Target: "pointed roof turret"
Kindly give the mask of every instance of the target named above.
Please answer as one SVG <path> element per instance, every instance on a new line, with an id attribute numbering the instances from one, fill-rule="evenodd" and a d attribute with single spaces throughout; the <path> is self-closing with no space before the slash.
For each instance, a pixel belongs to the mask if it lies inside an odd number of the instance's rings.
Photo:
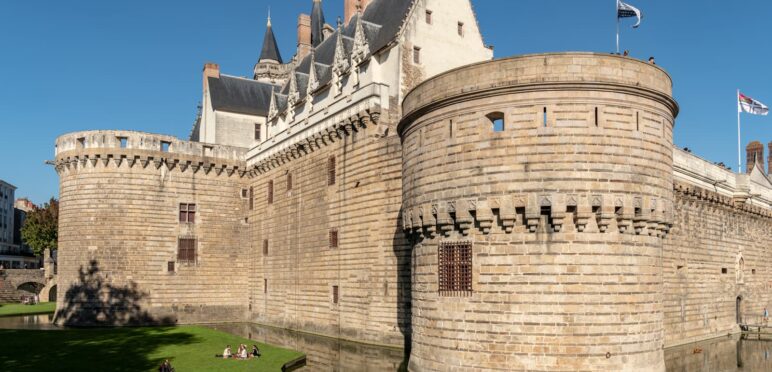
<path id="1" fill-rule="evenodd" d="M 283 62 L 277 44 L 275 36 L 272 30 L 271 18 L 269 12 L 266 31 L 259 60 L 259 64 L 265 61 L 274 61 L 280 64 L 284 63 Z"/>
<path id="2" fill-rule="evenodd" d="M 324 15 L 322 9 L 321 0 L 313 0 L 313 3 L 311 15 L 311 36 L 312 46 L 317 47 L 324 40 L 324 36 L 323 31 L 325 23 Z"/>

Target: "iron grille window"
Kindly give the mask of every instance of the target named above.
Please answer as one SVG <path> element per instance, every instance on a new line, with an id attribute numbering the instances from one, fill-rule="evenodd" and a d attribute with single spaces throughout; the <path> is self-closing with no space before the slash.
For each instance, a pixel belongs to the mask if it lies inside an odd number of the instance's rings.
<path id="1" fill-rule="evenodd" d="M 465 242 L 441 242 L 439 246 L 438 257 L 439 285 L 439 294 L 445 296 L 467 296 L 472 294 L 472 243 L 467 241 Z"/>
<path id="2" fill-rule="evenodd" d="M 252 210 L 254 209 L 254 187 L 250 187 L 249 190 L 249 209 Z"/>
<path id="3" fill-rule="evenodd" d="M 333 286 L 332 287 L 332 292 L 333 302 L 334 304 L 338 304 L 339 300 L 339 286 L 335 285 Z"/>
<path id="4" fill-rule="evenodd" d="M 178 243 L 178 250 L 177 261 L 184 263 L 196 263 L 196 240 L 191 238 L 179 238 Z"/>
<path id="5" fill-rule="evenodd" d="M 268 255 L 268 248 L 269 244 L 267 239 L 264 239 L 263 242 L 263 255 L 266 256 Z"/>
<path id="6" fill-rule="evenodd" d="M 334 228 L 329 231 L 329 247 L 332 248 L 338 248 L 338 230 Z"/>
<path id="7" fill-rule="evenodd" d="M 195 219 L 196 205 L 192 204 L 181 203 L 179 206 L 179 223 L 194 223 Z"/>
<path id="8" fill-rule="evenodd" d="M 271 181 L 268 181 L 267 198 L 267 202 L 268 204 L 272 204 L 273 202 L 273 187 L 274 185 L 273 180 L 269 180 Z"/>
<path id="9" fill-rule="evenodd" d="M 334 156 L 330 156 L 328 160 L 328 185 L 334 185 L 336 181 L 336 161 Z"/>
<path id="10" fill-rule="evenodd" d="M 287 191 L 292 190 L 292 173 L 287 173 Z"/>

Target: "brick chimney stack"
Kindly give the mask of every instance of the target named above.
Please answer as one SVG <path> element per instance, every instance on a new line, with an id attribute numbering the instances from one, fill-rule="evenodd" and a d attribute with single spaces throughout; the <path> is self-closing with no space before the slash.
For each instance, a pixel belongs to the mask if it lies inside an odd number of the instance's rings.
<path id="1" fill-rule="evenodd" d="M 204 90 L 206 90 L 208 85 L 208 78 L 213 77 L 219 79 L 220 77 L 220 69 L 218 64 L 214 63 L 205 63 L 203 71 L 203 80 Z"/>
<path id="2" fill-rule="evenodd" d="M 344 0 L 344 24 L 348 25 L 351 19 L 357 12 L 360 7 L 363 13 L 369 2 L 369 0 Z"/>
<path id="3" fill-rule="evenodd" d="M 767 175 L 772 175 L 772 142 L 768 143 L 768 160 L 767 164 L 768 168 Z"/>
<path id="4" fill-rule="evenodd" d="M 297 54 L 297 58 L 299 62 L 301 60 L 310 53 L 312 48 L 311 39 L 311 17 L 306 14 L 300 14 L 298 18 L 297 31 L 298 41 Z"/>
<path id="5" fill-rule="evenodd" d="M 764 145 L 757 141 L 753 141 L 748 144 L 746 148 L 746 156 L 747 160 L 746 171 L 749 175 L 755 166 L 755 164 L 760 164 L 763 170 L 764 164 Z"/>

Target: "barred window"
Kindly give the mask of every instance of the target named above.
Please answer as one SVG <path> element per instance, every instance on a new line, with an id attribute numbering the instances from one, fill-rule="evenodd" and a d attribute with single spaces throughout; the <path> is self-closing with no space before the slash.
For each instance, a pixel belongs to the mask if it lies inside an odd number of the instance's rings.
<path id="1" fill-rule="evenodd" d="M 191 204 L 181 203 L 179 206 L 179 223 L 195 223 L 195 218 L 196 204 Z"/>
<path id="2" fill-rule="evenodd" d="M 178 243 L 178 251 L 177 260 L 182 263 L 196 263 L 196 240 L 191 238 L 179 238 Z"/>
<path id="3" fill-rule="evenodd" d="M 336 181 L 336 163 L 335 156 L 330 156 L 328 160 L 328 185 L 334 185 Z"/>
<path id="4" fill-rule="evenodd" d="M 332 248 L 338 248 L 338 230 L 334 228 L 329 230 L 329 247 Z"/>
<path id="5" fill-rule="evenodd" d="M 440 295 L 447 296 L 467 296 L 472 294 L 472 242 L 464 241 L 466 242 L 441 242 L 439 246 L 438 257 L 439 291 Z"/>
<path id="6" fill-rule="evenodd" d="M 273 180 L 269 180 L 271 181 L 268 181 L 267 198 L 268 205 L 273 203 L 273 187 L 274 185 Z"/>

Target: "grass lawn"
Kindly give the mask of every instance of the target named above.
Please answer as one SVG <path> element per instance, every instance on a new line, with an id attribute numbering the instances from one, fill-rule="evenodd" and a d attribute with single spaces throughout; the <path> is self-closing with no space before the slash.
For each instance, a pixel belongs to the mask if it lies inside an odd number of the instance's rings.
<path id="1" fill-rule="evenodd" d="M 0 317 L 5 316 L 21 315 L 34 314 L 41 314 L 52 313 L 55 311 L 56 303 L 54 302 L 47 302 L 34 305 L 12 304 L 0 304 Z"/>
<path id="2" fill-rule="evenodd" d="M 177 372 L 194 371 L 280 371 L 284 364 L 302 356 L 302 353 L 259 343 L 222 332 L 199 326 L 181 326 L 175 327 L 110 328 L 104 329 L 69 329 L 48 331 L 28 330 L 0 330 L 0 371 L 156 371 L 164 359 L 169 359 Z M 230 344 L 235 353 L 240 343 L 247 344 L 251 351 L 251 344 L 257 344 L 263 356 L 256 360 L 224 360 L 213 356 L 222 353 L 226 345 Z"/>

